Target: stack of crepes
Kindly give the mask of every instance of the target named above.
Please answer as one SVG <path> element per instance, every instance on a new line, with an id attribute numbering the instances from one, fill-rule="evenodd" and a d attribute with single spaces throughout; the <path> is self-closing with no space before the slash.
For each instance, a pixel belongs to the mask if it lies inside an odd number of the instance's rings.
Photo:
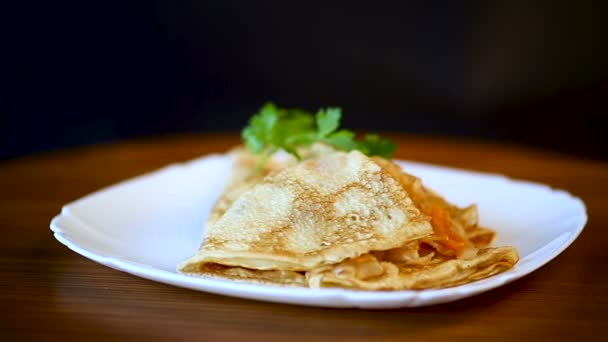
<path id="1" fill-rule="evenodd" d="M 261 170 L 255 168 L 259 158 L 240 148 L 231 152 L 234 161 L 232 175 L 210 214 L 204 233 L 204 240 L 198 252 L 178 266 L 178 271 L 185 274 L 283 286 L 320 287 L 339 287 L 367 290 L 392 290 L 437 288 L 457 285 L 488 277 L 511 268 L 518 260 L 518 254 L 513 247 L 489 247 L 495 232 L 479 226 L 476 205 L 460 208 L 450 204 L 438 195 L 423 186 L 420 179 L 405 172 L 390 160 L 377 157 L 368 157 L 357 151 L 343 152 L 318 144 L 306 151 L 302 162 L 289 157 L 272 157 Z"/>

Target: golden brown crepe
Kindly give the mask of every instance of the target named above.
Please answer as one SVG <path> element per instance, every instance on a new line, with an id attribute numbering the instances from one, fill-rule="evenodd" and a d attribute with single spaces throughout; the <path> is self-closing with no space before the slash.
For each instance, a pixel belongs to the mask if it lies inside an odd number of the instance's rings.
<path id="1" fill-rule="evenodd" d="M 206 227 L 204 243 L 196 255 L 184 262 L 179 270 L 186 273 L 207 273 L 206 267 L 216 264 L 262 270 L 306 271 L 318 266 L 332 264 L 375 250 L 385 250 L 398 247 L 410 241 L 429 235 L 432 231 L 429 219 L 420 213 L 405 191 L 391 175 L 357 150 L 349 153 L 337 152 L 304 161 L 265 177 L 263 181 L 252 186 L 233 202 L 231 207 L 216 221 Z"/>
<path id="2" fill-rule="evenodd" d="M 370 254 L 357 258 L 344 261 L 336 265 L 331 265 L 317 268 L 306 274 L 310 287 L 335 286 L 373 290 L 425 289 L 451 286 L 463 284 L 499 273 L 511 267 L 517 261 L 518 257 L 514 249 L 509 247 L 480 249 L 476 255 L 468 259 L 423 258 L 414 262 L 408 262 L 400 263 Z"/>
<path id="3" fill-rule="evenodd" d="M 240 146 L 232 149 L 229 153 L 233 161 L 231 174 L 225 187 L 222 193 L 216 202 L 210 213 L 207 224 L 217 221 L 240 195 L 252 186 L 262 181 L 265 176 L 279 171 L 287 167 L 295 165 L 298 161 L 292 155 L 280 152 L 275 153 L 264 163 L 263 167 L 257 170 L 258 164 L 260 161 L 260 156 L 254 155 L 243 147 Z M 335 152 L 335 149 L 323 144 L 316 144 L 310 148 L 298 152 L 305 158 L 312 159 Z"/>
<path id="4" fill-rule="evenodd" d="M 424 187 L 420 179 L 403 171 L 399 166 L 388 160 L 373 156 L 374 161 L 397 179 L 412 198 L 415 204 L 423 213 L 431 218 L 435 234 L 426 238 L 425 241 L 444 254 L 456 255 L 468 248 L 481 248 L 489 246 L 494 238 L 494 231 L 478 226 L 478 213 L 476 205 L 471 205 L 465 208 L 460 208 L 449 203 L 440 196 L 429 189 Z"/>
<path id="5" fill-rule="evenodd" d="M 211 224 L 219 219 L 239 196 L 252 186 L 262 181 L 266 175 L 296 164 L 297 160 L 290 155 L 276 153 L 265 163 L 261 169 L 256 171 L 260 158 L 250 153 L 242 147 L 238 147 L 231 150 L 229 153 L 233 161 L 231 173 L 227 183 L 222 193 L 214 205 L 209 215 L 207 224 Z"/>
<path id="6" fill-rule="evenodd" d="M 213 209 L 205 230 L 205 240 L 197 253 L 179 266 L 177 271 L 188 274 L 283 286 L 324 287 L 341 287 L 369 290 L 423 289 L 458 285 L 487 277 L 511 268 L 518 260 L 517 252 L 511 247 L 488 248 L 495 234 L 492 230 L 478 226 L 477 206 L 458 208 L 423 186 L 420 179 L 406 173 L 397 165 L 388 160 L 376 157 L 370 159 L 357 151 L 348 153 L 336 151 L 324 145 L 318 145 L 302 153 L 307 159 L 301 162 L 287 158 L 272 159 L 261 172 L 254 171 L 258 159 L 242 149 L 233 150 L 234 164 L 233 173 L 223 193 Z"/>

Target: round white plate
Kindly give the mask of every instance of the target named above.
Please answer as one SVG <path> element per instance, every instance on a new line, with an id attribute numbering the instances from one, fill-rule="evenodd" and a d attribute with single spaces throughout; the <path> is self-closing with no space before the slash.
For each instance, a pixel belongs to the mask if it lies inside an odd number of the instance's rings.
<path id="1" fill-rule="evenodd" d="M 554 258 L 572 243 L 581 232 L 587 220 L 586 210 L 583 202 L 564 191 L 552 189 L 544 185 L 523 181 L 512 180 L 500 175 L 473 172 L 410 162 L 399 162 L 408 172 L 421 177 L 424 183 L 458 205 L 478 204 L 481 224 L 497 230 L 496 246 L 511 245 L 518 249 L 521 259 L 511 270 L 483 280 L 455 287 L 435 290 L 370 292 L 335 289 L 282 288 L 187 276 L 175 273 L 176 265 L 196 252 L 202 240 L 204 222 L 214 202 L 222 190 L 230 171 L 231 161 L 228 155 L 210 155 L 182 164 L 174 164 L 153 172 L 106 188 L 64 206 L 60 214 L 53 219 L 50 225 L 56 239 L 75 252 L 104 265 L 148 279 L 177 286 L 224 295 L 267 301 L 327 307 L 393 308 L 422 306 L 452 301 L 467 297 L 498 287 L 532 272 Z"/>

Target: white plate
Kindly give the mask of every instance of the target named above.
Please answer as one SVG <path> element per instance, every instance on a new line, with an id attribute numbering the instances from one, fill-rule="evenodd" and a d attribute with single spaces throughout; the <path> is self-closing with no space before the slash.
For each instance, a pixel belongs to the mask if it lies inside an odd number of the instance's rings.
<path id="1" fill-rule="evenodd" d="M 176 265 L 196 251 L 202 240 L 202 228 L 208 212 L 221 191 L 229 174 L 231 161 L 227 155 L 211 155 L 182 164 L 171 165 L 151 173 L 111 186 L 64 206 L 61 213 L 52 220 L 51 227 L 56 239 L 77 253 L 104 265 L 155 281 L 218 294 L 267 301 L 326 307 L 388 308 L 421 306 L 452 301 L 471 296 L 498 287 L 530 273 L 554 258 L 573 242 L 581 232 L 587 220 L 586 210 L 582 201 L 566 192 L 529 182 L 511 180 L 503 176 L 473 172 L 410 162 L 400 162 L 410 173 L 420 176 L 425 184 L 458 205 L 477 203 L 479 207 L 481 224 L 498 230 L 495 245 L 512 245 L 519 251 L 521 259 L 511 270 L 484 280 L 446 289 L 416 291 L 372 292 L 332 289 L 283 288 L 201 278 L 182 275 L 175 272 Z"/>

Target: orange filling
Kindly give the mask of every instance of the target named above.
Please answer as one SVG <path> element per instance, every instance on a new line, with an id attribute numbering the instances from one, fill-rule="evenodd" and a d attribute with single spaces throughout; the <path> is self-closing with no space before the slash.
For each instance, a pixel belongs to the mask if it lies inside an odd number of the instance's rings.
<path id="1" fill-rule="evenodd" d="M 465 240 L 452 229 L 451 219 L 448 210 L 438 206 L 433 206 L 431 210 L 431 223 L 433 227 L 434 233 L 438 238 L 436 241 L 446 248 L 453 250 L 458 254 L 462 252 L 465 246 Z"/>

